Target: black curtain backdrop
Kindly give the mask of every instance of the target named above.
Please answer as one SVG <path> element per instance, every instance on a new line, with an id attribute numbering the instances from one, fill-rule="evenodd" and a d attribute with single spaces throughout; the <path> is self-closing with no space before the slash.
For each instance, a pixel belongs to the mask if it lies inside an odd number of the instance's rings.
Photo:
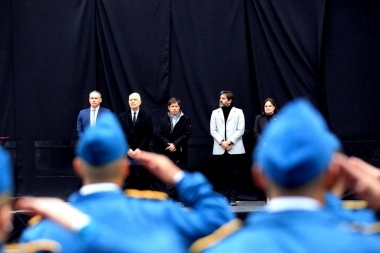
<path id="1" fill-rule="evenodd" d="M 302 1 L 296 0 L 280 1 L 252 0 L 247 2 L 247 17 L 249 25 L 249 34 L 253 52 L 252 55 L 257 78 L 256 79 L 258 90 L 258 101 L 262 101 L 269 97 L 273 97 L 281 106 L 291 99 L 301 96 L 306 97 L 315 105 L 320 109 L 324 98 L 321 93 L 321 88 L 322 84 L 319 80 L 321 76 L 321 53 L 323 24 L 325 11 L 325 0 L 311 1 Z"/>
<path id="2" fill-rule="evenodd" d="M 374 139 L 379 140 L 380 136 L 380 132 L 378 127 L 380 122 L 380 113 L 378 113 L 380 98 L 380 72 L 380 5 L 377 1 L 366 0 L 358 2 L 353 0 L 336 0 L 328 2 L 324 33 L 324 54 L 326 97 L 328 108 L 328 115 L 332 129 L 345 139 L 358 140 L 367 140 Z"/>
<path id="3" fill-rule="evenodd" d="M 62 191 L 66 194 L 73 189 L 65 189 L 73 181 L 78 182 L 70 167 L 73 156 L 73 146 L 70 141 L 76 138 L 75 128 L 77 113 L 80 109 L 88 106 L 88 92 L 96 88 L 95 77 L 95 1 L 79 1 L 73 0 L 57 1 L 35 0 L 11 1 L 12 15 L 12 38 L 14 69 L 14 77 L 15 109 L 17 144 L 17 167 L 19 182 L 17 190 L 20 195 L 35 195 L 41 192 L 53 195 Z"/>
<path id="4" fill-rule="evenodd" d="M 192 118 L 193 134 L 190 143 L 190 169 L 201 171 L 213 178 L 212 141 L 209 132 L 209 121 L 212 109 L 217 108 L 220 90 L 231 90 L 235 95 L 235 106 L 243 109 L 246 120 L 244 142 L 248 151 L 243 171 L 242 192 L 254 192 L 250 178 L 250 155 L 254 146 L 252 132 L 254 117 L 260 113 L 262 101 L 268 97 L 275 98 L 280 109 L 287 101 L 300 96 L 307 97 L 323 113 L 332 129 L 342 139 L 347 154 L 361 156 L 373 164 L 379 166 L 380 117 L 378 113 L 380 91 L 377 87 L 380 80 L 380 8 L 376 1 L 332 0 L 305 1 L 297 0 L 282 1 L 268 0 L 158 0 L 0 0 L 0 136 L 10 136 L 9 141 L 2 144 L 12 152 L 17 180 L 17 195 L 44 195 L 65 197 L 81 185 L 71 166 L 76 140 L 76 120 L 79 110 L 88 107 L 88 94 L 97 88 L 103 95 L 103 105 L 116 113 L 128 110 L 128 95 L 133 92 L 140 93 L 143 101 L 142 108 L 152 113 L 155 127 L 165 114 L 167 101 L 172 95 L 181 99 L 183 112 Z"/>
<path id="5" fill-rule="evenodd" d="M 97 48 L 97 87 L 103 94 L 104 106 L 107 106 L 117 114 L 128 109 L 128 96 L 133 92 L 138 92 L 141 96 L 143 109 L 151 112 L 156 120 L 162 107 L 169 98 L 169 87 L 170 11 L 170 1 L 153 1 L 149 0 L 135 1 L 128 1 L 118 0 L 114 1 L 102 0 L 97 0 L 96 16 Z"/>
<path id="6" fill-rule="evenodd" d="M 0 101 L 0 136 L 5 137 L 10 137 L 11 139 L 15 139 L 15 127 L 14 94 L 13 69 L 13 65 L 12 30 L 12 20 L 10 0 L 1 0 L 0 3 L 0 72 L 0 92 L 1 96 Z"/>

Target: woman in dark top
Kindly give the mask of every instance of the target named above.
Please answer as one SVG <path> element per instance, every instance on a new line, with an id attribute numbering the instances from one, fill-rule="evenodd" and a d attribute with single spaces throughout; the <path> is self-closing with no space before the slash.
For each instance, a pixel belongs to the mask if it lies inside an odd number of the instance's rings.
<path id="1" fill-rule="evenodd" d="M 275 120 L 276 118 L 275 113 L 276 115 L 276 105 L 274 100 L 270 98 L 267 98 L 263 103 L 262 110 L 262 114 L 256 116 L 254 128 L 254 135 L 257 142 L 260 138 L 262 133 L 266 126 L 272 119 Z"/>

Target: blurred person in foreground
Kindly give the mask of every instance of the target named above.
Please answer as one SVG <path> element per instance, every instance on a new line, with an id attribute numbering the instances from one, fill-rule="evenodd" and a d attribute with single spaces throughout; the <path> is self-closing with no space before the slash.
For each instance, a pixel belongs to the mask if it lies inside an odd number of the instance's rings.
<path id="1" fill-rule="evenodd" d="M 22 243 L 39 238 L 46 238 L 54 240 L 61 244 L 62 252 L 76 252 L 81 253 L 88 252 L 186 252 L 191 243 L 201 237 L 211 233 L 220 226 L 233 219 L 233 215 L 222 196 L 212 191 L 212 187 L 200 173 L 191 173 L 183 172 L 165 156 L 141 151 L 134 158 L 159 178 L 169 184 L 174 184 L 188 209 L 183 208 L 168 198 L 165 193 L 149 191 L 127 190 L 125 195 L 121 189 L 125 178 L 129 172 L 129 164 L 125 154 L 129 147 L 125 140 L 122 129 L 114 115 L 108 114 L 99 119 L 96 125 L 88 129 L 81 138 L 76 148 L 76 157 L 73 162 L 74 170 L 83 180 L 83 187 L 69 198 L 70 204 L 85 214 L 78 219 L 74 218 L 72 226 L 76 231 L 80 231 L 79 235 L 70 232 L 51 220 L 45 219 L 25 230 L 21 237 Z M 105 251 L 101 247 L 102 243 L 111 243 L 111 250 Z M 120 242 L 127 242 L 126 247 L 121 251 L 119 247 Z M 63 210 L 56 209 L 58 213 Z M 98 224 L 98 227 L 90 224 Z M 101 233 L 100 237 L 95 233 Z"/>
<path id="2" fill-rule="evenodd" d="M 38 240 L 32 241 L 26 244 L 19 244 L 15 243 L 2 245 L 8 238 L 9 233 L 12 232 L 13 228 L 12 220 L 13 216 L 12 211 L 12 205 L 13 179 L 12 174 L 13 171 L 10 157 L 6 150 L 0 147 L 0 251 L 5 253 L 10 252 L 15 253 L 19 252 L 30 253 L 39 251 L 50 252 L 58 252 L 60 248 L 59 244 L 49 240 Z"/>
<path id="3" fill-rule="evenodd" d="M 348 161 L 342 166 L 342 171 L 344 175 L 345 179 L 345 183 L 349 189 L 351 189 L 356 196 L 360 199 L 366 201 L 368 207 L 375 211 L 375 217 L 378 222 L 380 219 L 380 169 L 373 166 L 365 162 L 359 158 L 353 157 L 349 157 Z M 376 223 L 371 225 L 372 228 L 368 230 L 375 229 L 371 232 L 377 233 L 380 232 L 380 224 Z"/>
<path id="4" fill-rule="evenodd" d="M 328 190 L 325 195 L 325 208 L 329 211 L 335 213 L 339 217 L 345 220 L 355 222 L 359 222 L 364 224 L 372 223 L 376 221 L 376 216 L 374 211 L 368 208 L 368 203 L 363 200 L 342 200 L 343 196 L 347 189 L 347 184 L 345 181 L 346 177 L 344 173 L 344 167 L 351 166 L 349 161 L 357 161 L 364 163 L 361 159 L 352 157 L 348 159 L 344 156 L 340 156 L 341 159 L 334 159 L 335 166 L 331 166 L 335 169 L 336 178 L 335 182 Z"/>
<path id="5" fill-rule="evenodd" d="M 0 177 L 0 243 L 3 243 L 7 239 L 8 233 L 12 231 L 13 228 L 12 223 L 12 215 L 11 210 L 12 212 L 11 200 L 13 188 L 13 179 L 11 175 L 12 173 L 12 169 L 9 154 L 0 146 L 0 172 L 1 170 Z M 0 250 L 1 252 L 1 245 Z"/>
<path id="6" fill-rule="evenodd" d="M 342 154 L 337 152 L 341 146 L 336 136 L 331 133 L 319 112 L 306 100 L 300 99 L 290 103 L 278 114 L 277 121 L 270 124 L 264 132 L 253 155 L 253 174 L 255 179 L 265 190 L 270 198 L 270 200 L 263 211 L 250 214 L 247 219 L 245 225 L 240 229 L 231 229 L 226 233 L 219 232 L 222 228 L 206 238 L 202 238 L 192 245 L 191 252 L 271 252 L 380 252 L 379 237 L 365 235 L 356 230 L 352 222 L 347 221 L 334 213 L 324 208 L 326 192 L 337 178 L 335 166 L 340 166 L 341 162 L 336 163 L 335 160 L 343 160 L 347 158 Z"/>

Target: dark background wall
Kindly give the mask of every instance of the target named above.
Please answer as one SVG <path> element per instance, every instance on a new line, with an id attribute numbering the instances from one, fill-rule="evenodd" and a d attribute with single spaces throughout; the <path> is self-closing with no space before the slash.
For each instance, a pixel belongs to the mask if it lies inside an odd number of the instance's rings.
<path id="1" fill-rule="evenodd" d="M 252 131 L 254 118 L 259 113 L 262 101 L 267 97 L 275 98 L 280 109 L 287 101 L 300 96 L 307 97 L 325 116 L 332 130 L 341 138 L 347 154 L 361 157 L 379 167 L 380 115 L 377 111 L 380 99 L 379 83 L 380 79 L 380 6 L 377 1 L 331 0 L 306 1 L 296 0 L 283 1 L 269 0 L 111 0 L 0 0 L 0 136 L 8 136 L 9 140 L 3 144 L 13 155 L 17 188 L 16 195 L 44 195 L 65 197 L 81 185 L 71 168 L 76 140 L 76 120 L 79 110 L 88 107 L 88 93 L 97 88 L 103 95 L 103 105 L 118 113 L 128 109 L 128 94 L 139 91 L 143 101 L 142 107 L 152 113 L 156 125 L 166 111 L 166 102 L 172 95 L 182 100 L 184 113 L 192 118 L 193 134 L 190 140 L 190 169 L 201 171 L 213 178 L 212 140 L 209 134 L 210 112 L 218 106 L 219 90 L 232 90 L 236 98 L 235 106 L 243 109 L 246 118 L 245 143 L 247 151 L 246 167 L 242 168 L 243 179 L 241 193 L 254 193 L 249 174 L 250 154 L 254 146 Z"/>

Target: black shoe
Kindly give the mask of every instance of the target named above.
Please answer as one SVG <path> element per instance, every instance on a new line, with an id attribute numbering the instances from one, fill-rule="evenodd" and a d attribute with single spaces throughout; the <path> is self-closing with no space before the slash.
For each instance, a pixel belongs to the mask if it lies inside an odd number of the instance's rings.
<path id="1" fill-rule="evenodd" d="M 236 199 L 231 199 L 229 202 L 230 206 L 237 206 L 237 204 Z"/>

